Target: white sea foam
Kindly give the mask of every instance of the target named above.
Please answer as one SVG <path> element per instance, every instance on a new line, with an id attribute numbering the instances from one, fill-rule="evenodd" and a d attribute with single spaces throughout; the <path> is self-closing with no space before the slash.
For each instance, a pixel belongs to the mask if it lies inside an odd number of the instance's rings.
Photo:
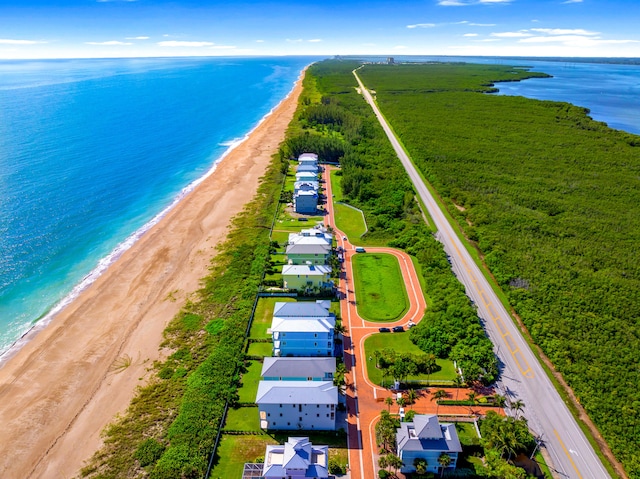
<path id="1" fill-rule="evenodd" d="M 0 367 L 13 356 L 39 332 L 43 330 L 54 318 L 58 314 L 73 302 L 85 290 L 92 284 L 124 253 L 134 245 L 137 241 L 163 218 L 182 200 L 199 185 L 214 173 L 219 163 L 250 136 L 293 92 L 293 87 L 282 100 L 261 118 L 257 124 L 243 137 L 220 143 L 221 146 L 228 146 L 223 154 L 214 161 L 211 167 L 205 174 L 182 189 L 170 204 L 148 222 L 124 240 L 109 254 L 98 262 L 97 266 L 78 283 L 71 291 L 18 339 L 5 350 L 0 353 Z"/>

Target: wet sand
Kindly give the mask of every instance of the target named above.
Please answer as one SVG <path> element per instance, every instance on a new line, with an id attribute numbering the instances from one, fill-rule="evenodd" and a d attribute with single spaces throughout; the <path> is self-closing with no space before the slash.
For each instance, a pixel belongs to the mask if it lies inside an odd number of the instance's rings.
<path id="1" fill-rule="evenodd" d="M 75 476 L 83 464 L 101 445 L 100 432 L 120 412 L 126 409 L 138 386 L 144 384 L 154 360 L 161 358 L 162 331 L 206 275 L 217 244 L 225 238 L 229 222 L 256 193 L 259 181 L 282 140 L 295 111 L 301 86 L 299 81 L 290 95 L 236 148 L 219 164 L 216 170 L 131 248 L 122 255 L 103 275 L 38 333 L 0 369 L 0 478 L 67 478 Z M 131 364 L 123 369 L 117 366 L 128 362 L 131 358 Z"/>

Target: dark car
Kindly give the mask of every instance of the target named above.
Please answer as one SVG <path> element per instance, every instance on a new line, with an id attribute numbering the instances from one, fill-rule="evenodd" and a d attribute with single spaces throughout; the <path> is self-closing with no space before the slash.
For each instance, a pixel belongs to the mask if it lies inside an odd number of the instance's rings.
<path id="1" fill-rule="evenodd" d="M 393 327 L 393 332 L 404 332 L 404 330 L 403 326 L 397 326 Z"/>
<path id="2" fill-rule="evenodd" d="M 379 330 L 380 333 L 389 333 L 390 331 L 390 329 L 385 327 L 380 327 Z"/>

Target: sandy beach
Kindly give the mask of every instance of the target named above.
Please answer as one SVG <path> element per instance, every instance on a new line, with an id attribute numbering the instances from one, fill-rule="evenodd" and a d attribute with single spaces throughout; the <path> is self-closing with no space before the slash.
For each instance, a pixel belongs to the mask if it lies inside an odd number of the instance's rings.
<path id="1" fill-rule="evenodd" d="M 105 273 L 29 342 L 0 369 L 0 465 L 0 478 L 67 478 L 75 476 L 84 463 L 101 445 L 100 432 L 120 412 L 125 410 L 139 385 L 144 384 L 150 366 L 160 355 L 159 346 L 165 326 L 179 310 L 188 296 L 199 288 L 200 279 L 206 275 L 217 244 L 225 238 L 229 221 L 255 194 L 259 180 L 284 137 L 287 126 L 294 114 L 301 86 L 299 81 L 290 95 L 236 148 L 220 163 L 215 171 L 130 249 L 123 254 Z M 131 365 L 123 369 L 116 368 L 123 358 L 131 358 Z"/>

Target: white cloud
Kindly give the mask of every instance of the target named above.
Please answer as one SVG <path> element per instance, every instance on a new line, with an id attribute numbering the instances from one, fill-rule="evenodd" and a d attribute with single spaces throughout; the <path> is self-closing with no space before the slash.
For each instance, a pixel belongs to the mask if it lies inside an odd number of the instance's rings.
<path id="1" fill-rule="evenodd" d="M 126 45 L 131 45 L 133 44 L 129 42 L 125 42 L 117 41 L 113 40 L 113 41 L 93 42 L 85 42 L 85 44 L 90 45 L 102 45 L 107 46 Z"/>
<path id="2" fill-rule="evenodd" d="M 472 23 L 468 23 L 469 26 L 487 27 L 493 27 L 497 25 L 495 24 L 490 24 Z"/>
<path id="3" fill-rule="evenodd" d="M 507 32 L 491 33 L 492 38 L 493 37 L 508 38 L 513 38 L 530 37 L 534 35 L 530 33 L 529 33 L 525 30 L 520 30 L 522 31 L 512 32 Z"/>
<path id="4" fill-rule="evenodd" d="M 582 3 L 583 0 L 566 0 L 566 1 L 562 3 L 566 4 L 577 3 Z"/>
<path id="5" fill-rule="evenodd" d="M 324 41 L 321 39 L 311 39 L 307 41 L 310 43 L 318 43 Z"/>
<path id="6" fill-rule="evenodd" d="M 29 40 L 7 39 L 0 39 L 0 44 L 15 45 L 30 45 L 47 43 L 48 42 L 42 41 Z"/>
<path id="7" fill-rule="evenodd" d="M 479 35 L 476 33 L 468 33 L 463 35 L 465 37 L 476 37 Z"/>
<path id="8" fill-rule="evenodd" d="M 408 25 L 405 27 L 409 29 L 422 28 L 431 28 L 436 27 L 436 24 L 432 23 L 420 23 L 418 24 L 414 24 Z"/>
<path id="9" fill-rule="evenodd" d="M 163 47 L 199 47 L 212 46 L 215 44 L 211 42 L 201 41 L 161 41 L 156 44 Z"/>
<path id="10" fill-rule="evenodd" d="M 151 37 L 145 36 L 139 36 L 135 37 L 126 37 L 126 40 L 147 40 Z"/>
<path id="11" fill-rule="evenodd" d="M 480 42 L 497 42 L 502 40 L 498 38 L 487 38 L 478 40 Z"/>
<path id="12" fill-rule="evenodd" d="M 138 0 L 95 0 L 99 3 L 105 3 L 118 2 L 131 3 L 136 1 Z"/>
<path id="13" fill-rule="evenodd" d="M 589 31 L 582 29 L 559 29 L 537 28 L 533 28 L 530 30 L 539 33 L 544 33 L 550 35 L 573 35 L 590 36 L 599 35 L 600 32 Z"/>
<path id="14" fill-rule="evenodd" d="M 214 45 L 209 47 L 210 49 L 225 50 L 235 49 L 237 48 L 236 46 L 228 45 Z"/>
<path id="15" fill-rule="evenodd" d="M 265 40 L 259 39 L 255 41 L 257 42 L 255 43 L 265 43 Z"/>
<path id="16" fill-rule="evenodd" d="M 286 42 L 291 43 L 301 43 L 305 41 L 302 39 L 286 39 Z"/>
<path id="17" fill-rule="evenodd" d="M 592 47 L 602 45 L 622 44 L 635 43 L 640 43 L 638 40 L 606 40 L 599 37 L 576 35 L 556 35 L 554 36 L 541 36 L 528 38 L 519 40 L 520 43 L 560 43 L 566 46 L 577 47 Z"/>

